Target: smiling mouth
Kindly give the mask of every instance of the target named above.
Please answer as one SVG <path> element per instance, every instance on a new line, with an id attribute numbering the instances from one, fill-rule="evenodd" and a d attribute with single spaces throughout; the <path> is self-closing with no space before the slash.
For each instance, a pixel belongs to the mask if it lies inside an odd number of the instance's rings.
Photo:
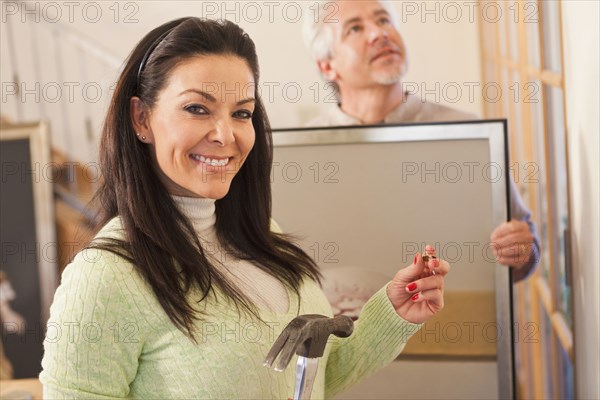
<path id="1" fill-rule="evenodd" d="M 231 158 L 223 158 L 219 159 L 215 158 L 211 158 L 196 154 L 191 154 L 190 157 L 194 160 L 198 161 L 206 165 L 213 166 L 224 166 L 228 165 Z"/>

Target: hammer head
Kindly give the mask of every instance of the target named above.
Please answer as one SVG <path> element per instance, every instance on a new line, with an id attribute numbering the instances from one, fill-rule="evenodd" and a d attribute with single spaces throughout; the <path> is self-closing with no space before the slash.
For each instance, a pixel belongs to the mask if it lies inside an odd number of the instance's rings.
<path id="1" fill-rule="evenodd" d="M 353 330 L 353 322 L 350 317 L 342 315 L 332 318 L 326 316 L 314 314 L 309 314 L 296 317 L 289 323 L 275 342 L 268 354 L 263 365 L 270 367 L 277 356 L 280 355 L 274 370 L 282 371 L 286 368 L 294 354 L 308 358 L 317 358 L 322 356 L 329 337 L 332 334 L 339 337 L 346 337 L 350 336 Z"/>

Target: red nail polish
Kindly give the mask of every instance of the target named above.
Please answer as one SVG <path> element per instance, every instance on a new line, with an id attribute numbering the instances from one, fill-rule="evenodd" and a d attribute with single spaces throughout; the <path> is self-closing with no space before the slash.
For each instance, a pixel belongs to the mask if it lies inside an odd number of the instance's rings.
<path id="1" fill-rule="evenodd" d="M 417 288 L 417 284 L 413 282 L 408 285 L 407 284 L 407 289 L 412 292 L 413 291 Z"/>
<path id="2" fill-rule="evenodd" d="M 418 293 L 412 296 L 412 301 L 416 301 L 419 297 L 419 294 Z"/>
<path id="3" fill-rule="evenodd" d="M 413 264 L 415 264 L 416 266 L 418 255 L 418 253 L 417 253 L 414 258 Z"/>

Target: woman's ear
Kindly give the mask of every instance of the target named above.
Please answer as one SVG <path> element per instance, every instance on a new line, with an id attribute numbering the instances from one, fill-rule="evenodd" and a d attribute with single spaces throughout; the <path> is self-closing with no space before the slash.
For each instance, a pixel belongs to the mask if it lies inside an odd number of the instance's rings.
<path id="1" fill-rule="evenodd" d="M 153 133 L 152 132 L 149 121 L 149 108 L 143 103 L 139 97 L 133 96 L 130 100 L 130 117 L 138 140 L 139 140 L 145 143 L 154 143 Z"/>

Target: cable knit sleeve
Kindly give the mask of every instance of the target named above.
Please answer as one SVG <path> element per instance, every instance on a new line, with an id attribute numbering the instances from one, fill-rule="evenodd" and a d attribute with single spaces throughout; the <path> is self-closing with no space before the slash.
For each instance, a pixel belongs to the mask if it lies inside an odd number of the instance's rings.
<path id="1" fill-rule="evenodd" d="M 143 325 L 142 317 L 143 313 L 136 309 L 134 298 L 129 289 L 138 278 L 130 265 L 111 253 L 95 250 L 87 250 L 78 254 L 72 263 L 63 272 L 61 285 L 56 291 L 50 314 L 44 346 L 45 350 L 40 378 L 44 388 L 44 398 L 55 399 L 92 399 L 125 398 L 129 395 L 130 385 L 136 375 L 138 364 L 144 341 L 141 335 L 147 330 Z"/>
<path id="2" fill-rule="evenodd" d="M 401 318 L 394 309 L 387 295 L 386 286 L 375 294 L 364 306 L 358 320 L 355 324 L 354 332 L 349 338 L 341 339 L 333 336 L 330 338 L 332 348 L 327 361 L 325 376 L 325 397 L 330 398 L 383 367 L 395 359 L 400 353 L 411 336 L 420 329 L 421 325 L 408 322 Z"/>

